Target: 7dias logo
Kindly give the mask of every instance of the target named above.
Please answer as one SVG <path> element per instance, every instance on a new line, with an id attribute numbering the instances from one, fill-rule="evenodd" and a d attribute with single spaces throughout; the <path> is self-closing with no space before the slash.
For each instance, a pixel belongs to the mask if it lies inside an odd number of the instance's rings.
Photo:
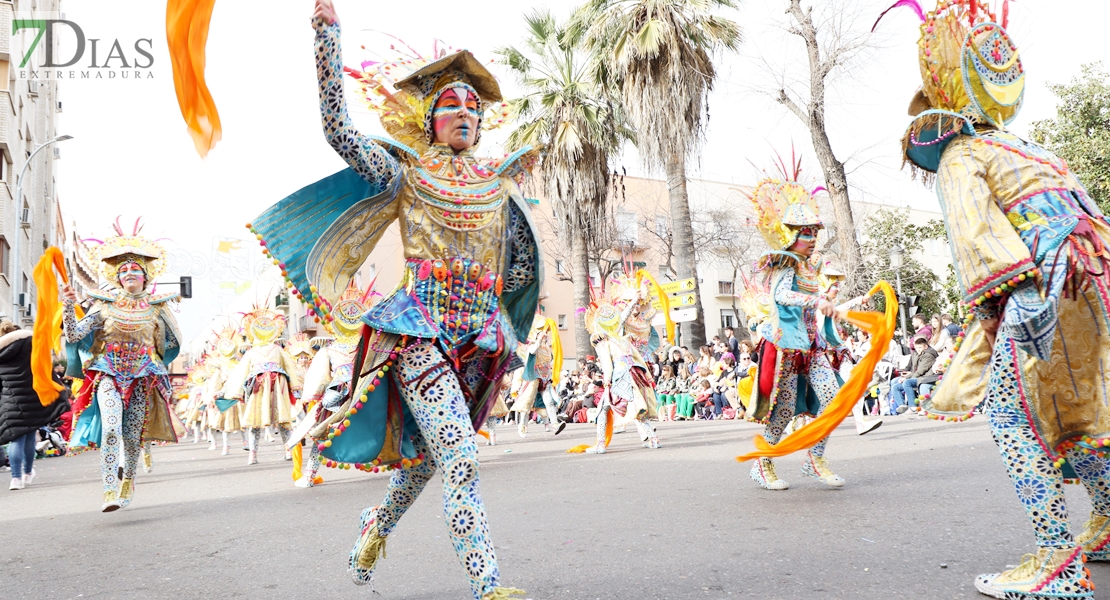
<path id="1" fill-rule="evenodd" d="M 132 40 L 89 38 L 77 23 L 61 18 L 15 18 L 12 22 L 13 45 L 22 46 L 24 51 L 17 68 L 17 78 L 27 80 L 72 79 L 153 79 L 152 66 L 154 62 L 151 38 L 139 38 Z"/>

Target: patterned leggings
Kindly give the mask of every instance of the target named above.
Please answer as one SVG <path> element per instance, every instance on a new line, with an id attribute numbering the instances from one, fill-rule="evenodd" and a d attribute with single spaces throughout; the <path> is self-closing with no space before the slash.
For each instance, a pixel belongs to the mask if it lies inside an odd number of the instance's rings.
<path id="1" fill-rule="evenodd" d="M 784 431 L 794 417 L 798 393 L 799 377 L 803 376 L 792 359 L 797 353 L 793 351 L 783 350 L 781 373 L 777 401 L 764 432 L 765 439 L 772 444 L 776 444 L 781 440 Z M 835 373 L 823 352 L 813 352 L 808 371 L 805 375 L 810 386 L 816 394 L 822 411 L 835 396 L 839 388 Z M 828 436 L 813 447 L 810 451 L 816 457 L 824 457 Z"/>
<path id="2" fill-rule="evenodd" d="M 142 447 L 141 439 L 147 411 L 146 391 L 141 382 L 137 383 L 126 408 L 112 378 L 104 375 L 100 380 L 97 387 L 97 400 L 103 425 L 103 434 L 101 448 L 101 462 L 103 487 L 105 492 L 119 491 L 119 475 L 121 448 L 124 455 L 123 475 L 124 479 L 133 479 L 140 460 L 140 454 Z"/>
<path id="3" fill-rule="evenodd" d="M 258 448 L 261 435 L 263 428 L 250 428 L 249 449 L 256 452 Z M 287 424 L 278 424 L 273 426 L 276 427 L 282 440 L 283 445 L 288 442 L 291 435 L 291 427 Z"/>
<path id="4" fill-rule="evenodd" d="M 1020 500 L 1035 531 L 1039 548 L 1062 548 L 1075 546 L 1071 532 L 1063 487 L 1064 481 L 1062 474 L 1040 445 L 1033 429 L 1025 415 L 1017 390 L 1018 376 L 1013 359 L 1013 342 L 1000 331 L 992 360 L 992 369 L 988 386 L 985 408 L 992 434 Z M 1110 515 L 1110 460 L 1096 455 L 1086 455 L 1074 449 L 1065 456 L 1088 491 L 1095 514 Z"/>
<path id="5" fill-rule="evenodd" d="M 605 444 L 606 429 L 609 418 L 611 418 L 611 407 L 607 398 L 599 408 L 599 412 L 597 418 L 597 442 L 599 446 Z M 646 417 L 640 417 L 635 422 L 642 441 L 646 441 L 657 435 L 653 426 L 647 422 Z"/>
<path id="6" fill-rule="evenodd" d="M 430 341 L 408 348 L 398 359 L 397 376 L 402 383 L 400 391 L 421 432 L 412 439 L 416 450 L 425 455 L 425 461 L 414 468 L 394 471 L 384 500 L 376 513 L 380 534 L 384 537 L 391 533 L 398 521 L 419 495 L 439 467 L 443 475 L 444 495 L 444 513 L 455 550 L 465 570 L 476 600 L 499 584 L 499 571 L 480 493 L 477 453 L 474 431 L 458 379 L 440 350 Z"/>

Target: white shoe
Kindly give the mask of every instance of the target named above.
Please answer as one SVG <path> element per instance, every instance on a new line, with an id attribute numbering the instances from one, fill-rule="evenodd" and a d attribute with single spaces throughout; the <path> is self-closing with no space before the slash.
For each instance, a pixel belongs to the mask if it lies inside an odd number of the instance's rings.
<path id="1" fill-rule="evenodd" d="M 292 456 L 291 452 L 287 450 L 285 453 L 284 458 L 285 461 L 290 461 L 292 460 Z"/>
<path id="2" fill-rule="evenodd" d="M 249 451 L 247 465 L 254 465 L 258 463 L 257 456 L 257 452 L 253 451 Z"/>
<path id="3" fill-rule="evenodd" d="M 864 435 L 879 428 L 882 424 L 882 419 L 878 419 L 874 421 L 868 421 L 860 423 L 857 427 L 857 431 L 860 436 Z"/>
<path id="4" fill-rule="evenodd" d="M 23 474 L 22 478 L 22 482 L 24 487 L 31 484 L 34 478 L 38 473 L 32 468 L 31 472 Z"/>
<path id="5" fill-rule="evenodd" d="M 25 484 L 22 478 L 13 478 L 10 485 L 9 490 L 12 491 L 17 490 L 21 490 L 25 488 Z"/>
<path id="6" fill-rule="evenodd" d="M 550 432 L 551 430 L 550 424 L 549 423 L 545 423 L 544 426 L 544 431 L 546 432 Z"/>
<path id="7" fill-rule="evenodd" d="M 216 441 L 213 438 L 210 443 L 208 450 L 215 450 L 217 447 Z"/>
<path id="8" fill-rule="evenodd" d="M 520 427 L 518 427 L 518 433 L 521 438 L 525 438 L 526 437 L 527 429 L 527 423 L 525 422 L 526 423 L 522 423 Z"/>
<path id="9" fill-rule="evenodd" d="M 227 456 L 229 453 L 229 448 L 228 446 L 224 446 L 221 453 L 222 456 Z"/>
<path id="10" fill-rule="evenodd" d="M 294 486 L 300 488 L 309 488 L 313 487 L 313 483 L 311 478 L 307 476 L 303 476 L 294 482 Z"/>
<path id="11" fill-rule="evenodd" d="M 605 454 L 607 450 L 603 444 L 599 444 L 586 450 L 585 453 L 590 454 Z"/>

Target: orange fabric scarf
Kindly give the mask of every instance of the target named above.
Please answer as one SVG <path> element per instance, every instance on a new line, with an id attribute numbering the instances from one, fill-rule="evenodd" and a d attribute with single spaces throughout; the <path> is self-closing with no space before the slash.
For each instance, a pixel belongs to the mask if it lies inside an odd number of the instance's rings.
<path id="1" fill-rule="evenodd" d="M 197 151 L 203 159 L 222 137 L 222 127 L 215 103 L 205 81 L 205 49 L 215 0 L 168 0 L 166 18 L 167 36 L 176 93 L 181 111 Z"/>

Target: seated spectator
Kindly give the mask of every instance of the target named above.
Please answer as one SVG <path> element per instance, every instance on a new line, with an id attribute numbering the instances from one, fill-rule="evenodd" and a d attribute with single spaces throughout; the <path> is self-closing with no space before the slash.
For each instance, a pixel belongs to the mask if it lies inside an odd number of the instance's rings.
<path id="1" fill-rule="evenodd" d="M 896 378 L 891 385 L 891 397 L 890 408 L 893 414 L 903 414 L 912 406 L 916 406 L 917 386 L 919 381 L 931 372 L 938 356 L 936 350 L 929 346 L 928 338 L 918 336 L 914 341 L 915 352 L 911 358 L 909 371 L 905 377 Z"/>
<path id="2" fill-rule="evenodd" d="M 919 396 L 925 396 L 930 394 L 936 383 L 944 374 L 955 353 L 955 340 L 950 338 L 944 350 L 938 357 L 930 373 L 923 378 L 918 383 L 918 392 Z"/>
<path id="3" fill-rule="evenodd" d="M 656 390 L 659 401 L 659 405 L 658 409 L 660 421 L 671 421 L 675 420 L 676 405 L 676 396 L 677 382 L 673 368 L 669 363 L 662 366 L 662 374 L 657 384 Z"/>
<path id="4" fill-rule="evenodd" d="M 726 408 L 737 408 L 733 404 L 736 394 L 736 386 L 739 378 L 736 362 L 732 354 L 725 352 L 720 362 L 720 370 L 713 383 L 712 403 L 714 417 L 719 418 L 723 415 Z"/>
<path id="5" fill-rule="evenodd" d="M 713 405 L 712 394 L 713 396 L 712 384 L 708 378 L 701 378 L 698 383 L 697 393 L 694 401 L 696 416 L 695 418 L 708 419 L 712 419 L 712 411 Z"/>
<path id="6" fill-rule="evenodd" d="M 694 418 L 694 399 L 691 393 L 691 382 L 696 381 L 695 376 L 686 377 L 676 376 L 675 394 L 676 404 L 676 416 L 677 420 L 686 420 Z"/>

